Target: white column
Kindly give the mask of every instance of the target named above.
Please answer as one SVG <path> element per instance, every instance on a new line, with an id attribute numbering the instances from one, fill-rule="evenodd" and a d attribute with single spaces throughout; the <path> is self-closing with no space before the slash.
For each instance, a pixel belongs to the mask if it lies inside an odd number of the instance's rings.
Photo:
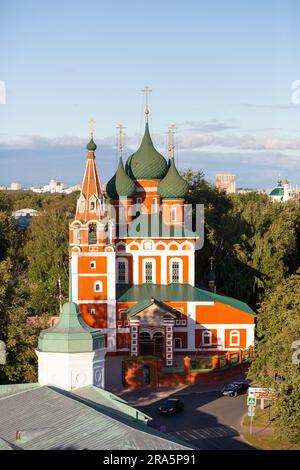
<path id="1" fill-rule="evenodd" d="M 72 295 L 72 299 L 69 299 L 72 301 L 76 303 L 78 302 L 78 253 L 76 252 L 72 252 L 71 255 L 71 275 Z"/>

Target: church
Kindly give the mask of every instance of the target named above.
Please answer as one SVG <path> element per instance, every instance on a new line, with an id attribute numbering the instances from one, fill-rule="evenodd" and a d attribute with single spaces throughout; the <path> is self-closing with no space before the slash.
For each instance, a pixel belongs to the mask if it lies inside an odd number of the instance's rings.
<path id="1" fill-rule="evenodd" d="M 92 132 L 87 148 L 87 159 L 80 197 L 77 202 L 76 216 L 69 226 L 71 293 L 71 301 L 78 305 L 83 319 L 90 328 L 101 329 L 105 339 L 106 356 L 132 357 L 137 356 L 159 356 L 166 368 L 173 368 L 186 356 L 201 356 L 224 355 L 228 351 L 237 352 L 254 344 L 255 314 L 251 308 L 242 301 L 216 293 L 215 274 L 211 271 L 207 288 L 195 286 L 195 252 L 198 235 L 185 225 L 185 198 L 190 187 L 178 172 L 174 158 L 174 133 L 170 131 L 168 160 L 155 149 L 149 129 L 149 110 L 146 98 L 144 135 L 138 149 L 129 157 L 124 165 L 122 151 L 122 126 L 120 126 L 119 149 L 119 159 L 116 171 L 108 182 L 104 191 L 95 162 L 97 146 Z"/>

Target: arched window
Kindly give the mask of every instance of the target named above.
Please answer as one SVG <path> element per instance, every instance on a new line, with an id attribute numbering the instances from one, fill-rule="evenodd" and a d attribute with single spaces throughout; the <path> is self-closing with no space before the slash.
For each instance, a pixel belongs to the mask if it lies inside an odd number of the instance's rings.
<path id="1" fill-rule="evenodd" d="M 94 292 L 97 292 L 98 293 L 103 291 L 103 285 L 102 281 L 96 281 L 94 284 Z"/>
<path id="2" fill-rule="evenodd" d="M 81 225 L 77 224 L 73 226 L 74 234 L 74 243 L 79 244 L 81 240 L 80 231 L 80 226 Z"/>
<path id="3" fill-rule="evenodd" d="M 127 319 L 127 311 L 125 310 L 121 310 L 119 313 L 120 322 L 121 321 L 126 321 Z"/>
<path id="4" fill-rule="evenodd" d="M 174 338 L 174 349 L 182 349 L 182 339 L 177 337 L 178 338 Z"/>
<path id="5" fill-rule="evenodd" d="M 209 331 L 208 330 L 204 330 L 202 333 L 202 341 L 203 345 L 211 345 L 212 343 L 212 333 Z"/>
<path id="6" fill-rule="evenodd" d="M 90 268 L 92 269 L 96 269 L 96 260 L 95 262 L 94 260 L 90 262 Z"/>
<path id="7" fill-rule="evenodd" d="M 95 211 L 96 207 L 96 204 L 94 200 L 91 200 L 90 203 L 90 211 Z"/>
<path id="8" fill-rule="evenodd" d="M 230 332 L 230 346 L 239 346 L 240 344 L 240 332 L 237 330 L 233 330 L 231 331 Z"/>
<path id="9" fill-rule="evenodd" d="M 153 197 L 152 200 L 152 213 L 157 213 L 158 211 L 158 204 L 157 197 Z"/>
<path id="10" fill-rule="evenodd" d="M 128 261 L 125 259 L 121 259 L 117 260 L 117 283 L 122 284 L 127 284 L 128 282 Z"/>
<path id="11" fill-rule="evenodd" d="M 92 223 L 93 224 L 89 224 L 88 231 L 88 243 L 91 244 L 97 244 L 97 228 L 96 224 Z"/>

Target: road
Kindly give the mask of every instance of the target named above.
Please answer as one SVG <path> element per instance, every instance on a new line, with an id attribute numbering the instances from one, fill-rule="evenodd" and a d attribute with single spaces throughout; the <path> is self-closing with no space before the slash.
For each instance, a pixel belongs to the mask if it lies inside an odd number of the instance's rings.
<path id="1" fill-rule="evenodd" d="M 240 426 L 242 417 L 247 410 L 246 405 L 246 395 L 241 395 L 237 397 L 220 397 L 220 391 L 221 385 L 193 385 L 177 391 L 174 390 L 166 393 L 164 397 L 160 397 L 157 399 L 152 399 L 150 404 L 144 399 L 145 404 L 142 404 L 143 400 L 138 396 L 131 395 L 129 401 L 142 411 L 149 415 L 153 420 L 150 425 L 165 432 L 170 433 L 180 439 L 189 443 L 195 447 L 205 450 L 248 450 L 253 448 L 242 440 L 240 436 Z M 184 411 L 173 416 L 159 416 L 158 407 L 168 397 L 176 397 L 184 400 L 185 407 Z"/>

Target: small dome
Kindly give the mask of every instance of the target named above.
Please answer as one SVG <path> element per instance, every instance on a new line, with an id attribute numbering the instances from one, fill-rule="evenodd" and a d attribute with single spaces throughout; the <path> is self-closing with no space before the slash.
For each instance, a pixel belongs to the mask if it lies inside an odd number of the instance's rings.
<path id="1" fill-rule="evenodd" d="M 216 280 L 216 276 L 214 271 L 212 270 L 211 270 L 208 275 L 208 278 L 207 278 L 209 282 L 215 282 Z"/>
<path id="2" fill-rule="evenodd" d="M 123 197 L 130 198 L 133 194 L 135 190 L 135 184 L 133 180 L 126 174 L 123 164 L 122 158 L 120 158 L 117 170 L 115 174 L 108 182 L 106 186 L 106 191 L 109 198 L 113 200 L 116 200 Z"/>
<path id="3" fill-rule="evenodd" d="M 145 132 L 140 146 L 138 150 L 127 160 L 126 169 L 128 175 L 136 179 L 161 179 L 166 175 L 168 168 L 166 159 L 156 150 L 154 146 L 149 132 L 149 128 L 148 123 L 146 123 Z"/>
<path id="4" fill-rule="evenodd" d="M 174 162 L 173 157 L 170 161 L 170 166 L 168 171 L 165 177 L 163 178 L 158 187 L 158 191 L 161 198 L 170 199 L 175 199 L 184 198 L 188 191 L 189 187 L 187 181 L 182 178 L 178 172 Z"/>
<path id="5" fill-rule="evenodd" d="M 87 150 L 91 151 L 95 151 L 97 149 L 97 145 L 95 143 L 93 139 L 93 138 L 92 136 L 88 144 L 87 145 Z"/>
<path id="6" fill-rule="evenodd" d="M 272 190 L 270 194 L 270 196 L 283 196 L 284 194 L 284 190 L 282 186 L 281 187 L 277 187 Z"/>

